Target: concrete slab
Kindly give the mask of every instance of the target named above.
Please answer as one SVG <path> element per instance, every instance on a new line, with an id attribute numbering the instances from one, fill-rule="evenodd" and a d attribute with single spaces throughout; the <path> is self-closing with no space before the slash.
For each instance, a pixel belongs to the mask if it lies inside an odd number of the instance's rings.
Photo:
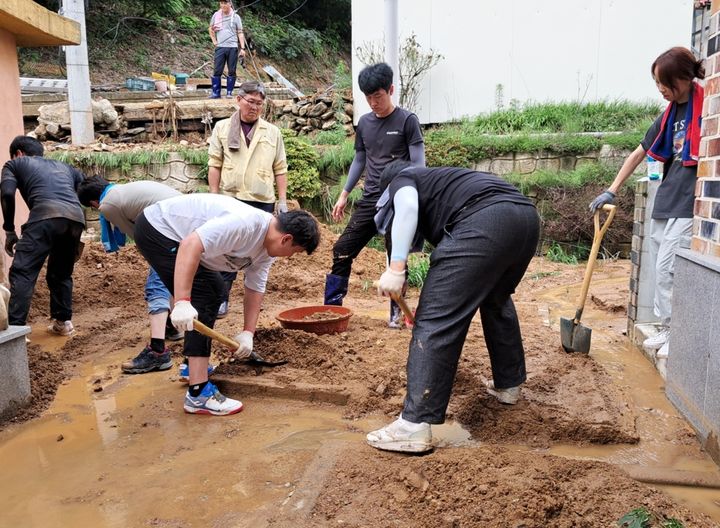
<path id="1" fill-rule="evenodd" d="M 31 397 L 29 371 L 25 336 L 32 330 L 27 326 L 10 326 L 0 333 L 0 419 L 11 417 L 21 408 L 29 403 Z"/>

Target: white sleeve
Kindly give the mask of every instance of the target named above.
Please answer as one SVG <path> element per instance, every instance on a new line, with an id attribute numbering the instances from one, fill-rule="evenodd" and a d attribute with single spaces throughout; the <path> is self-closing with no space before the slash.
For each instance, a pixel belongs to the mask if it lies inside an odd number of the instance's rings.
<path id="1" fill-rule="evenodd" d="M 417 188 L 407 185 L 397 190 L 393 198 L 394 213 L 391 233 L 392 249 L 390 261 L 407 261 L 408 255 L 417 229 L 418 219 L 418 211 L 419 209 Z"/>

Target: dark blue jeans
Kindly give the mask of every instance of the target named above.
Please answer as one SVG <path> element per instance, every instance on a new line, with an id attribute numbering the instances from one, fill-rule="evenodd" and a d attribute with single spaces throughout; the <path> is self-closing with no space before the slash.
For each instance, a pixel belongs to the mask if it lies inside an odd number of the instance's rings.
<path id="1" fill-rule="evenodd" d="M 220 47 L 216 47 L 214 53 L 214 67 L 213 76 L 219 77 L 222 76 L 226 61 L 227 63 L 228 73 L 228 77 L 235 77 L 239 52 L 238 48 Z"/>
<path id="2" fill-rule="evenodd" d="M 473 212 L 452 226 L 434 250 L 430 259 L 430 267 L 420 298 L 412 334 L 407 365 L 407 390 L 402 417 L 412 422 L 443 423 L 461 352 L 473 317 L 479 309 L 495 387 L 507 388 L 519 385 L 526 380 L 524 352 L 518 319 L 511 297 L 536 251 L 539 235 L 539 220 L 535 207 L 502 202 Z"/>

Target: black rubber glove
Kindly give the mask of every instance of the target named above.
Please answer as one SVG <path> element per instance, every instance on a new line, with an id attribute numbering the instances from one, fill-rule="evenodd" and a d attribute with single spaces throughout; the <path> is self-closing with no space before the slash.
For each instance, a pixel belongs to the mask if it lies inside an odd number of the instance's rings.
<path id="1" fill-rule="evenodd" d="M 616 196 L 612 191 L 606 190 L 592 201 L 589 207 L 590 211 L 594 214 L 596 210 L 607 204 L 613 204 Z"/>
<path id="2" fill-rule="evenodd" d="M 5 242 L 5 251 L 10 257 L 14 257 L 14 248 L 18 241 L 19 240 L 17 234 L 13 231 L 6 231 L 5 234 L 6 241 Z"/>

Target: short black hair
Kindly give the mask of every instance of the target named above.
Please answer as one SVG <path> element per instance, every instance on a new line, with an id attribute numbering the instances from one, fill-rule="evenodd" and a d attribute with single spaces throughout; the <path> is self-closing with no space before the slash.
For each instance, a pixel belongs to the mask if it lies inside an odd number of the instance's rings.
<path id="1" fill-rule="evenodd" d="M 101 175 L 95 175 L 94 176 L 88 177 L 79 184 L 77 191 L 78 198 L 81 204 L 86 207 L 89 207 L 91 201 L 99 201 L 102 194 L 109 184 Z"/>
<path id="2" fill-rule="evenodd" d="M 316 249 L 319 244 L 320 238 L 320 234 L 318 222 L 309 212 L 302 210 L 293 210 L 283 213 L 278 213 L 277 219 L 278 223 L 278 229 L 285 234 L 289 234 L 293 236 L 293 245 L 302 246 L 308 255 Z"/>
<path id="3" fill-rule="evenodd" d="M 392 181 L 400 172 L 406 168 L 413 166 L 411 162 L 404 160 L 395 160 L 386 165 L 381 174 L 379 184 L 381 194 L 387 188 Z"/>
<path id="4" fill-rule="evenodd" d="M 27 156 L 35 156 L 42 157 L 44 153 L 44 147 L 38 140 L 29 136 L 19 135 L 14 138 L 9 147 L 10 158 L 13 158 L 18 150 Z"/>
<path id="5" fill-rule="evenodd" d="M 387 63 L 378 63 L 366 67 L 361 71 L 358 77 L 358 83 L 361 90 L 366 96 L 372 94 L 381 89 L 389 92 L 393 82 L 393 70 Z"/>

